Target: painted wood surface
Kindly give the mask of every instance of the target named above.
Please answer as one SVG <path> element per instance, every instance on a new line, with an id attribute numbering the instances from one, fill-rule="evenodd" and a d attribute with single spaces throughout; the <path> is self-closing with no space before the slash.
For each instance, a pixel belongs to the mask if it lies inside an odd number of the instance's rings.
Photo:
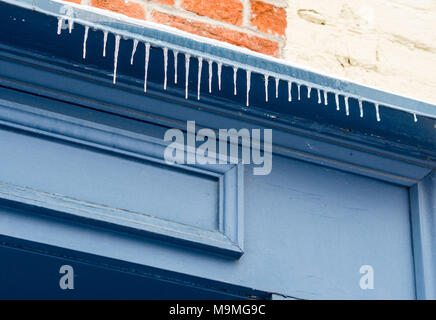
<path id="1" fill-rule="evenodd" d="M 326 108 L 323 114 L 314 101 L 301 101 L 289 107 L 280 87 L 279 98 L 270 105 L 263 102 L 262 79 L 253 79 L 253 101 L 258 105 L 247 109 L 229 88 L 201 101 L 185 100 L 182 86 L 162 91 L 161 63 L 154 64 L 149 91 L 144 96 L 136 71 L 121 62 L 119 80 L 115 87 L 107 76 L 113 62 L 104 61 L 89 47 L 89 57 L 85 65 L 73 44 L 82 42 L 82 32 L 59 38 L 64 47 L 50 45 L 57 36 L 54 32 L 40 41 L 28 41 L 39 30 L 16 25 L 15 33 L 0 40 L 0 142 L 3 152 L 0 162 L 0 225 L 1 245 L 8 248 L 24 246 L 31 252 L 40 251 L 49 256 L 67 256 L 73 261 L 86 260 L 90 265 L 143 270 L 157 278 L 167 273 L 191 285 L 196 278 L 202 288 L 213 286 L 215 290 L 247 297 L 250 287 L 273 297 L 315 299 L 407 299 L 435 297 L 435 178 L 435 119 L 421 117 L 417 125 L 401 112 L 388 110 L 381 126 L 374 120 L 362 121 L 356 114 L 347 118 Z M 253 176 L 251 166 L 234 165 L 170 166 L 163 162 L 163 135 L 168 128 L 183 129 L 187 120 L 195 120 L 199 128 L 273 128 L 273 169 L 269 176 Z M 361 265 L 373 266 L 375 290 L 361 290 Z M 56 19 L 27 12 L 27 23 L 43 21 L 55 31 Z M 386 100 L 392 96 L 366 89 L 361 92 Z M 223 68 L 223 82 L 232 78 L 231 69 Z M 413 102 L 414 110 L 428 110 L 429 106 Z M 357 85 L 339 83 L 344 89 L 361 90 Z M 314 82 L 326 79 L 303 71 L 302 77 L 313 76 Z M 279 67 L 269 61 L 264 67 L 266 71 Z M 161 57 L 161 49 L 152 49 L 154 59 Z M 0 21 L 0 32 L 4 34 L 7 20 Z M 128 55 L 127 47 L 121 47 L 120 57 Z M 406 105 L 407 99 L 395 98 L 399 105 Z M 214 52 L 214 48 L 204 44 L 204 51 Z M 196 74 L 197 63 L 193 62 L 191 74 Z M 89 41 L 97 39 L 98 34 L 90 34 Z M 218 50 L 215 54 L 226 55 L 227 50 Z M 251 63 L 259 63 L 260 59 L 250 58 Z"/>

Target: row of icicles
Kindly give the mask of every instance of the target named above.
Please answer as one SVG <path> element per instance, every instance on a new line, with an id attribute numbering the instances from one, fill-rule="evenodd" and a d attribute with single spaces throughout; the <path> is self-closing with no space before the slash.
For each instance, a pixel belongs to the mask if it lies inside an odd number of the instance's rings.
<path id="1" fill-rule="evenodd" d="M 324 100 L 324 105 L 328 105 L 328 92 L 324 89 L 304 85 L 307 87 L 307 98 L 310 99 L 312 88 L 317 91 L 318 104 L 322 104 L 322 100 Z M 113 77 L 113 83 L 116 84 L 118 55 L 121 36 L 115 34 L 114 68 Z M 145 64 L 144 87 L 144 92 L 147 92 L 147 82 L 150 48 L 151 44 L 145 41 Z M 185 99 L 188 99 L 188 90 L 189 68 L 191 55 L 185 52 Z M 203 61 L 203 57 L 197 57 L 198 61 L 197 99 L 200 100 L 200 87 Z M 167 87 L 168 48 L 163 47 L 164 65 L 164 82 L 163 86 L 165 91 Z M 246 69 L 246 106 L 249 107 L 249 98 L 251 79 L 251 71 Z M 206 60 L 208 65 L 208 82 L 209 86 L 208 90 L 210 94 L 212 90 L 212 60 Z M 174 83 L 177 84 L 178 79 L 177 75 L 178 51 L 172 49 L 174 58 L 174 67 L 175 71 L 174 78 Z M 89 26 L 85 26 L 83 45 L 83 59 L 86 59 L 86 44 L 89 30 Z M 233 66 L 233 79 L 234 95 L 237 95 L 237 75 L 238 67 Z M 222 62 L 216 62 L 218 75 L 218 87 L 221 91 L 221 82 Z M 130 64 L 133 65 L 133 60 L 138 44 L 138 40 L 134 38 L 131 55 Z M 106 57 L 106 46 L 108 35 L 108 31 L 103 31 L 103 56 Z M 265 101 L 268 102 L 268 93 L 269 79 L 270 75 L 265 74 Z M 292 102 L 292 93 L 291 91 L 293 82 L 288 80 L 283 80 L 288 82 L 288 101 Z M 349 116 L 349 96 L 344 95 L 345 111 L 347 116 Z M 275 82 L 275 97 L 278 98 L 278 89 L 280 78 L 273 75 Z M 363 119 L 363 106 L 362 99 L 356 97 L 359 106 L 360 116 Z M 374 103 L 377 121 L 381 121 L 379 107 L 379 103 Z M 336 109 L 340 111 L 339 94 L 333 91 L 335 97 Z M 58 25 L 57 34 L 60 35 L 64 18 L 58 18 Z M 297 100 L 301 99 L 300 91 L 302 84 L 295 81 L 297 88 Z M 72 32 L 73 23 L 72 19 L 68 19 L 68 25 L 69 33 Z M 413 113 L 414 122 L 417 122 L 417 115 Z"/>

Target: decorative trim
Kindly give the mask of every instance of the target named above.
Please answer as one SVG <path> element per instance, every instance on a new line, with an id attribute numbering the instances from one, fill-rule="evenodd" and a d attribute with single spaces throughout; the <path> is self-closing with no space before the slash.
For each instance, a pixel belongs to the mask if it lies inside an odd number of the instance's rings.
<path id="1" fill-rule="evenodd" d="M 436 300 L 436 201 L 435 197 L 436 191 L 436 171 L 434 171 L 426 177 L 420 182 L 410 189 L 411 218 L 412 228 L 413 251 L 415 270 L 416 291 L 417 299 L 425 299 Z"/>
<path id="2" fill-rule="evenodd" d="M 189 166 L 165 163 L 163 156 L 167 143 L 159 139 L 126 131 L 87 121 L 33 108 L 23 105 L 0 100 L 0 123 L 7 126 L 53 138 L 76 143 L 90 148 L 103 150 L 120 155 L 150 161 L 157 164 L 174 168 L 185 171 L 189 174 L 202 174 L 217 180 L 218 184 L 218 220 L 223 222 L 216 232 L 140 213 L 83 201 L 62 195 L 48 193 L 26 187 L 12 185 L 0 182 L 0 198 L 35 207 L 41 208 L 67 216 L 101 222 L 110 227 L 122 228 L 127 231 L 203 249 L 228 256 L 239 258 L 243 253 L 243 164 L 215 165 L 195 165 Z"/>

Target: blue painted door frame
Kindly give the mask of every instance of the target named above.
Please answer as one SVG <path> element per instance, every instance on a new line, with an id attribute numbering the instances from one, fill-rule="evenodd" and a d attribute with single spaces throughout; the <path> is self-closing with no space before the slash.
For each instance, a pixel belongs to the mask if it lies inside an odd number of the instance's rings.
<path id="1" fill-rule="evenodd" d="M 60 11 L 65 5 L 54 1 L 8 1 L 0 2 L 0 140 L 4 153 L 0 163 L 0 219 L 1 251 L 13 261 L 26 261 L 20 254 L 26 251 L 31 262 L 49 267 L 50 263 L 33 260 L 33 253 L 103 268 L 108 265 L 111 274 L 139 272 L 146 287 L 163 278 L 162 288 L 170 288 L 187 297 L 196 297 L 206 290 L 212 297 L 269 298 L 273 295 L 308 299 L 367 298 L 436 299 L 436 229 L 435 220 L 436 106 L 408 99 L 293 67 L 267 58 L 187 38 L 183 35 L 106 17 L 72 5 L 76 22 L 73 32 L 56 33 Z M 163 161 L 165 131 L 170 128 L 186 129 L 186 121 L 195 120 L 198 128 L 273 129 L 273 170 L 269 176 L 253 176 L 251 166 L 239 164 L 217 165 L 170 166 Z M 166 45 L 192 55 L 189 72 L 189 99 L 185 99 L 185 82 L 174 84 L 172 50 L 168 62 L 168 89 L 163 91 L 163 49 Z M 359 117 L 359 100 L 349 99 L 349 116 L 343 112 L 344 99 L 337 113 L 334 95 L 328 94 L 327 106 L 317 104 L 316 93 L 306 99 L 308 85 L 363 98 L 364 118 Z M 265 103 L 263 74 L 285 74 L 302 83 L 302 87 L 291 86 L 291 93 L 295 98 L 299 87 L 304 98 L 288 102 L 286 81 L 279 81 L 277 100 L 270 89 L 269 101 Z M 198 56 L 226 62 L 222 68 L 222 90 L 218 89 L 217 62 L 213 64 L 212 94 L 208 93 L 208 69 L 203 67 L 201 100 L 196 100 Z M 117 83 L 112 84 L 114 36 L 108 38 L 106 59 L 101 58 L 102 30 L 126 36 L 121 42 L 118 58 Z M 130 65 L 132 38 L 151 42 L 147 92 L 143 93 L 144 47 L 138 46 L 134 66 Z M 375 290 L 361 290 L 359 267 L 370 264 L 375 269 Z M 246 78 L 243 67 L 253 68 L 249 108 L 245 104 Z M 83 24 L 90 25 L 86 60 L 82 60 Z M 233 94 L 233 62 L 239 66 L 237 74 L 238 95 Z M 184 57 L 180 53 L 178 63 L 181 80 L 185 72 Z M 374 103 L 380 104 L 381 122 L 375 116 Z M 94 273 L 83 271 L 91 279 Z"/>

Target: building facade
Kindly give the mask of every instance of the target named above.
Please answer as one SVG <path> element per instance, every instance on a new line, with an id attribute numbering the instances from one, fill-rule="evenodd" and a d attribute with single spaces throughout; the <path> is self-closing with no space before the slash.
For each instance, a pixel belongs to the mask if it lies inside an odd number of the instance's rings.
<path id="1" fill-rule="evenodd" d="M 436 298 L 435 149 L 436 109 L 434 105 L 325 75 L 271 57 L 159 25 L 70 3 L 46 0 L 9 0 L 0 2 L 0 140 L 3 151 L 0 180 L 1 297 L 60 298 L 208 298 L 275 299 L 432 299 Z M 74 288 L 61 281 L 73 271 Z"/>

